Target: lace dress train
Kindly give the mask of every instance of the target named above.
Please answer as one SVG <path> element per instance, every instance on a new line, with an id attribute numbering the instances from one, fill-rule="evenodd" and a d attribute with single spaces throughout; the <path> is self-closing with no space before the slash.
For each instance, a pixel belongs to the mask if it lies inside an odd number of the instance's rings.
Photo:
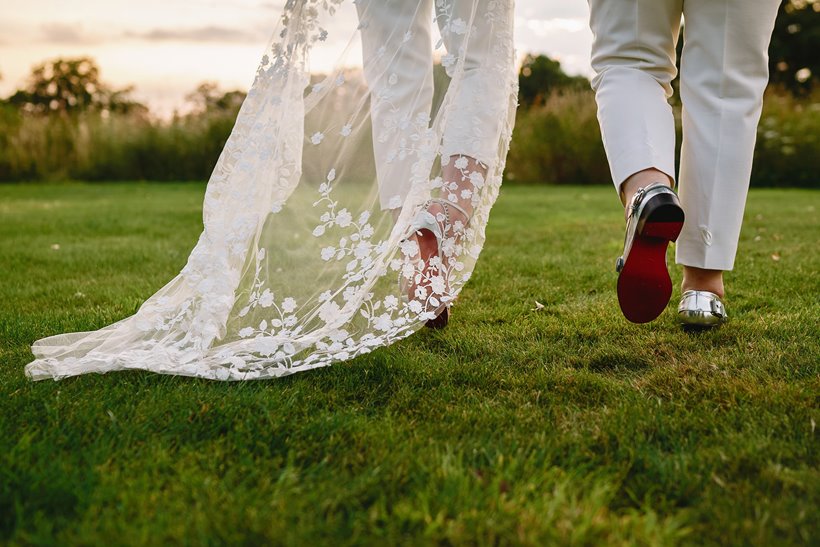
<path id="1" fill-rule="evenodd" d="M 512 0 L 289 0 L 208 184 L 203 207 L 204 230 L 181 272 L 142 305 L 134 315 L 97 331 L 56 335 L 33 343 L 34 360 L 25 369 L 31 379 L 60 378 L 86 373 L 133 369 L 222 380 L 243 380 L 275 377 L 347 360 L 410 335 L 452 302 L 469 278 L 482 247 L 488 215 L 497 196 L 513 126 L 517 96 L 512 27 Z M 434 265 L 419 259 L 419 240 L 413 237 L 413 221 L 429 198 L 448 200 L 471 213 L 470 223 L 446 230 Z M 417 287 L 413 295 L 402 294 L 405 286 Z"/>

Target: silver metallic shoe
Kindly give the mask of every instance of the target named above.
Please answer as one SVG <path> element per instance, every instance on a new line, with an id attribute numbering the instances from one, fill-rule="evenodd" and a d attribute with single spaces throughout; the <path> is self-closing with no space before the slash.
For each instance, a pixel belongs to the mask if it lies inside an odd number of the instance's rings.
<path id="1" fill-rule="evenodd" d="M 658 317 L 669 304 L 673 288 L 666 261 L 667 248 L 670 241 L 676 241 L 684 223 L 684 212 L 676 194 L 668 185 L 658 182 L 638 189 L 629 204 L 623 255 L 616 261 L 616 270 L 619 274 L 617 288 L 619 305 L 626 319 L 635 323 L 646 323 Z"/>
<path id="2" fill-rule="evenodd" d="M 707 291 L 687 290 L 682 295 L 678 310 L 678 315 L 680 323 L 685 327 L 702 328 L 710 328 L 719 326 L 726 322 L 728 318 L 725 307 L 719 297 L 715 294 Z"/>

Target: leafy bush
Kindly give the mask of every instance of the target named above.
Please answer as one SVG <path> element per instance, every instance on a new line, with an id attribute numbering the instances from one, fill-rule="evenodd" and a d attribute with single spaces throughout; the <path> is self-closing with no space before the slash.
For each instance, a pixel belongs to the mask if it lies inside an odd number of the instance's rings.
<path id="1" fill-rule="evenodd" d="M 562 93 L 554 93 L 541 105 L 519 109 L 512 143 L 507 162 L 506 179 L 513 182 L 565 184 L 601 184 L 610 182 L 610 176 L 596 115 L 596 107 L 592 91 L 570 91 Z"/>
<path id="2" fill-rule="evenodd" d="M 207 180 L 234 123 L 236 112 L 216 112 L 176 118 L 168 123 L 134 115 L 105 115 L 93 112 L 70 116 L 29 116 L 4 108 L 0 117 L 0 181 L 78 180 L 100 181 L 105 180 Z"/>
<path id="3" fill-rule="evenodd" d="M 753 185 L 763 186 L 820 188 L 820 108 L 820 90 L 816 90 L 807 100 L 796 100 L 786 93 L 769 93 L 764 104 L 764 109 L 758 129 L 758 135 L 752 179 Z"/>
<path id="4" fill-rule="evenodd" d="M 140 113 L 116 113 L 88 112 L 76 114 L 41 116 L 28 115 L 9 105 L 0 105 L 0 181 L 111 180 L 207 180 L 234 123 L 236 108 L 210 109 L 161 122 Z M 569 184 L 610 184 L 610 177 L 596 116 L 596 107 L 592 90 L 568 90 L 554 93 L 542 103 L 520 108 L 507 165 L 508 183 Z M 771 89 L 766 98 L 759 130 L 752 186 L 820 187 L 820 157 L 817 153 L 820 136 L 820 91 L 802 99 Z"/>
<path id="5" fill-rule="evenodd" d="M 513 140 L 508 158 L 506 176 L 509 182 L 563 184 L 609 184 L 611 180 L 596 117 L 596 107 L 593 91 L 585 90 L 553 94 L 544 104 L 519 109 Z M 759 128 L 751 184 L 758 187 L 803 187 L 820 188 L 820 156 L 817 152 L 820 141 L 820 91 L 804 98 L 796 98 L 782 89 L 772 88 L 766 95 Z M 675 109 L 677 124 L 677 144 L 679 150 L 681 141 L 680 111 L 679 104 Z"/>

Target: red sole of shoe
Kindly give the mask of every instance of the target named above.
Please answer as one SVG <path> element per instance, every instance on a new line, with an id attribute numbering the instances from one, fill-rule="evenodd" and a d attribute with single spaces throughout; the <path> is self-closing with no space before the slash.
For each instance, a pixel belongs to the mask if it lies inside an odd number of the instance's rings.
<path id="1" fill-rule="evenodd" d="M 432 329 L 442 329 L 446 327 L 449 321 L 449 309 L 445 307 L 441 313 L 434 319 L 428 320 L 425 324 L 426 327 Z"/>
<path id="2" fill-rule="evenodd" d="M 619 276 L 617 290 L 620 307 L 626 319 L 634 323 L 646 323 L 655 319 L 661 314 L 667 305 L 672 293 L 672 283 L 667 269 L 666 254 L 669 242 L 676 240 L 683 226 L 683 222 L 646 222 L 641 233 L 637 234 Z"/>

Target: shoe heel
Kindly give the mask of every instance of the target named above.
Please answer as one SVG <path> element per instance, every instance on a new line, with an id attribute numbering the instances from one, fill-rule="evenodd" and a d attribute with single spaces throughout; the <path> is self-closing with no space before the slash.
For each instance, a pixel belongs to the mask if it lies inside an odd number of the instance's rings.
<path id="1" fill-rule="evenodd" d="M 620 307 L 625 317 L 630 321 L 636 323 L 645 323 L 653 320 L 661 314 L 667 305 L 672 293 L 672 284 L 666 264 L 666 255 L 669 242 L 677 240 L 684 223 L 684 214 L 676 194 L 669 188 L 654 190 L 640 206 L 640 213 L 632 242 L 627 256 L 619 261 L 618 296 Z"/>
<path id="2" fill-rule="evenodd" d="M 645 224 L 640 236 L 674 241 L 678 238 L 683 226 L 683 222 L 649 222 Z"/>
<path id="3" fill-rule="evenodd" d="M 684 222 L 684 212 L 676 195 L 671 192 L 654 196 L 646 205 L 642 212 L 637 231 L 640 236 L 675 241 L 681 232 Z"/>
<path id="4" fill-rule="evenodd" d="M 449 321 L 449 307 L 444 307 L 440 314 L 435 318 L 427 321 L 424 325 L 428 328 L 436 330 L 442 329 L 446 327 Z"/>

